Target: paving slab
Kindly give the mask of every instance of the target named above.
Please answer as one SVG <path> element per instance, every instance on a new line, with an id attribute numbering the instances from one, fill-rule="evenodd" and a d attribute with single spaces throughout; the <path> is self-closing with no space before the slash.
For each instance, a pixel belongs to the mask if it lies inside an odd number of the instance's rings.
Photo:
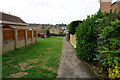
<path id="1" fill-rule="evenodd" d="M 91 70 L 89 66 L 83 62 L 81 61 L 77 58 L 75 50 L 68 41 L 64 38 L 63 41 L 63 45 L 61 57 L 60 64 L 58 71 L 58 74 L 57 78 L 97 78 L 94 72 L 92 71 Z"/>

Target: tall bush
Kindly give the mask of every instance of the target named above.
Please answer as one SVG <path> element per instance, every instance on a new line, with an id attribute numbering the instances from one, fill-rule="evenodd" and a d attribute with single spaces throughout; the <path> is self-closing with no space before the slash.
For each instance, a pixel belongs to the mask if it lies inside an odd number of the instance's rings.
<path id="1" fill-rule="evenodd" d="M 80 25 L 78 24 L 83 22 L 81 21 L 74 21 L 70 23 L 68 29 L 69 27 L 69 33 L 71 34 L 75 34 L 76 30 L 76 28 Z"/>
<path id="2" fill-rule="evenodd" d="M 109 76 L 107 77 L 112 78 L 120 78 L 120 21 L 117 19 L 120 19 L 120 13 L 118 14 L 116 13 L 116 9 L 114 12 L 110 11 L 110 13 L 103 13 L 99 10 L 97 14 L 90 16 L 87 17 L 87 19 L 83 20 L 84 21 L 80 24 L 79 25 L 77 29 L 76 27 L 76 39 L 77 43 L 76 48 L 77 55 L 82 59 L 88 62 L 97 61 L 98 61 L 102 71 L 107 71 Z"/>
<path id="3" fill-rule="evenodd" d="M 79 25 L 79 26 L 76 30 L 76 39 L 77 43 L 76 48 L 77 55 L 82 59 L 89 62 L 95 57 L 95 52 L 96 54 L 95 49 L 97 45 L 97 39 L 95 29 L 95 24 L 94 26 L 95 22 L 95 17 L 97 16 L 91 16 L 93 17 L 88 16 L 86 20 L 85 20 L 80 24 Z"/>
<path id="4" fill-rule="evenodd" d="M 50 32 L 48 28 L 47 31 L 47 36 L 50 37 Z"/>

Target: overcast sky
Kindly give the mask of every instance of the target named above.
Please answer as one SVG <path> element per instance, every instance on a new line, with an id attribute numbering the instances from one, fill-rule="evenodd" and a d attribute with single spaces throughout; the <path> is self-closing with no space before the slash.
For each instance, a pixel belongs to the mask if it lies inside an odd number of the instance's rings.
<path id="1" fill-rule="evenodd" d="M 89 15 L 96 13 L 99 10 L 100 6 L 99 2 L 97 1 L 99 0 L 0 0 L 0 11 L 3 12 L 12 14 L 17 16 L 23 19 L 25 22 L 30 23 L 35 23 L 46 24 L 44 23 L 49 24 L 47 23 L 51 24 L 55 24 L 64 23 L 68 24 L 72 21 L 77 20 L 82 20 L 86 18 L 88 14 Z"/>

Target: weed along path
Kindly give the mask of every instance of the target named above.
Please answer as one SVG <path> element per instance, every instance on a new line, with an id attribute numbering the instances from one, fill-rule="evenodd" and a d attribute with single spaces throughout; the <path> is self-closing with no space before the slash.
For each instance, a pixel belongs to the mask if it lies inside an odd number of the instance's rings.
<path id="1" fill-rule="evenodd" d="M 60 65 L 58 70 L 58 74 L 57 78 L 96 78 L 95 74 L 91 70 L 88 66 L 89 65 L 87 65 L 83 62 L 77 59 L 76 55 L 75 54 L 75 50 L 74 49 L 66 39 L 64 37 L 63 42 L 63 46 L 61 58 Z"/>

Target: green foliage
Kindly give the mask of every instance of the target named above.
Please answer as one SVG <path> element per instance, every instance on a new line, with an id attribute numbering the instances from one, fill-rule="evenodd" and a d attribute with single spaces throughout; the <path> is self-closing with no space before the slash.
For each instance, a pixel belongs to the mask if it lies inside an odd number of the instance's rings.
<path id="1" fill-rule="evenodd" d="M 43 27 L 42 25 L 42 29 L 45 29 L 44 25 Z"/>
<path id="2" fill-rule="evenodd" d="M 62 32 L 58 34 L 51 33 L 50 35 L 53 36 L 65 36 L 66 34 Z"/>
<path id="3" fill-rule="evenodd" d="M 97 42 L 97 39 L 95 29 L 95 24 L 94 26 L 95 22 L 96 18 L 95 19 L 96 16 L 97 15 L 93 16 L 90 17 L 89 15 L 86 20 L 85 20 L 81 23 L 80 23 L 78 28 L 76 30 L 76 39 L 77 43 L 76 47 L 77 55 L 82 59 L 89 62 L 95 58 L 95 52 L 96 54 L 95 50 Z"/>
<path id="4" fill-rule="evenodd" d="M 107 71 L 109 72 L 110 75 L 109 78 L 110 76 L 111 78 L 111 74 L 114 74 L 114 73 L 110 73 L 111 72 L 115 72 L 113 71 L 108 71 L 108 68 L 109 69 L 114 69 L 114 66 L 120 66 L 120 48 L 119 50 L 120 44 L 120 21 L 118 20 L 119 18 L 119 14 L 116 13 L 116 9 L 113 14 L 111 9 L 110 13 L 105 13 L 103 14 L 103 18 L 97 21 L 98 39 L 97 37 L 98 41 L 98 51 L 97 49 L 98 54 L 96 54 L 96 58 L 94 60 L 100 61 L 99 62 L 99 64 L 101 64 L 102 71 Z M 117 74 L 115 74 L 117 76 L 114 78 L 118 78 Z"/>
<path id="5" fill-rule="evenodd" d="M 71 34 L 75 34 L 76 30 L 76 28 L 80 25 L 78 24 L 83 22 L 81 21 L 74 21 L 70 23 L 69 26 L 69 33 Z"/>
<path id="6" fill-rule="evenodd" d="M 113 67 L 111 66 L 113 65 L 117 66 L 119 64 L 120 60 L 120 53 L 119 55 L 120 51 L 120 48 L 119 50 L 120 44 L 120 36 L 119 38 L 120 34 L 120 30 L 119 32 L 120 28 L 120 21 L 116 20 L 116 21 L 110 23 L 110 25 L 105 27 L 102 29 L 100 34 L 99 35 L 99 39 L 98 37 L 99 41 L 99 44 L 98 42 L 99 46 L 98 45 L 99 50 L 98 51 L 100 56 L 102 56 L 100 58 L 97 56 L 95 57 L 100 59 L 96 59 L 100 61 L 98 62 L 100 62 L 102 66 L 104 66 L 105 69 L 108 69 L 108 67 Z M 112 65 L 110 65 L 111 63 Z M 103 41 L 100 41 L 101 40 Z"/>
<path id="7" fill-rule="evenodd" d="M 50 37 L 50 32 L 48 28 L 47 31 L 47 36 Z"/>
<path id="8" fill-rule="evenodd" d="M 76 43 L 77 41 L 76 47 L 76 51 L 78 56 L 82 59 L 88 62 L 97 61 L 98 61 L 99 64 L 97 65 L 100 65 L 102 71 L 107 71 L 109 75 L 110 79 L 111 77 L 116 78 L 120 78 L 120 76 L 118 74 L 120 71 L 117 67 L 116 69 L 115 66 L 120 66 L 120 20 L 119 22 L 120 17 L 120 13 L 118 14 L 117 14 L 115 9 L 114 13 L 111 9 L 110 13 L 103 13 L 99 10 L 97 13 L 97 14 L 90 16 L 86 17 L 88 18 L 84 20 L 83 21 L 79 26 L 80 27 L 76 28 Z M 72 24 L 73 23 L 69 24 L 72 25 Z M 109 68 L 109 72 L 108 70 Z M 113 68 L 113 72 L 112 70 Z M 112 75 L 113 74 L 115 75 Z"/>

